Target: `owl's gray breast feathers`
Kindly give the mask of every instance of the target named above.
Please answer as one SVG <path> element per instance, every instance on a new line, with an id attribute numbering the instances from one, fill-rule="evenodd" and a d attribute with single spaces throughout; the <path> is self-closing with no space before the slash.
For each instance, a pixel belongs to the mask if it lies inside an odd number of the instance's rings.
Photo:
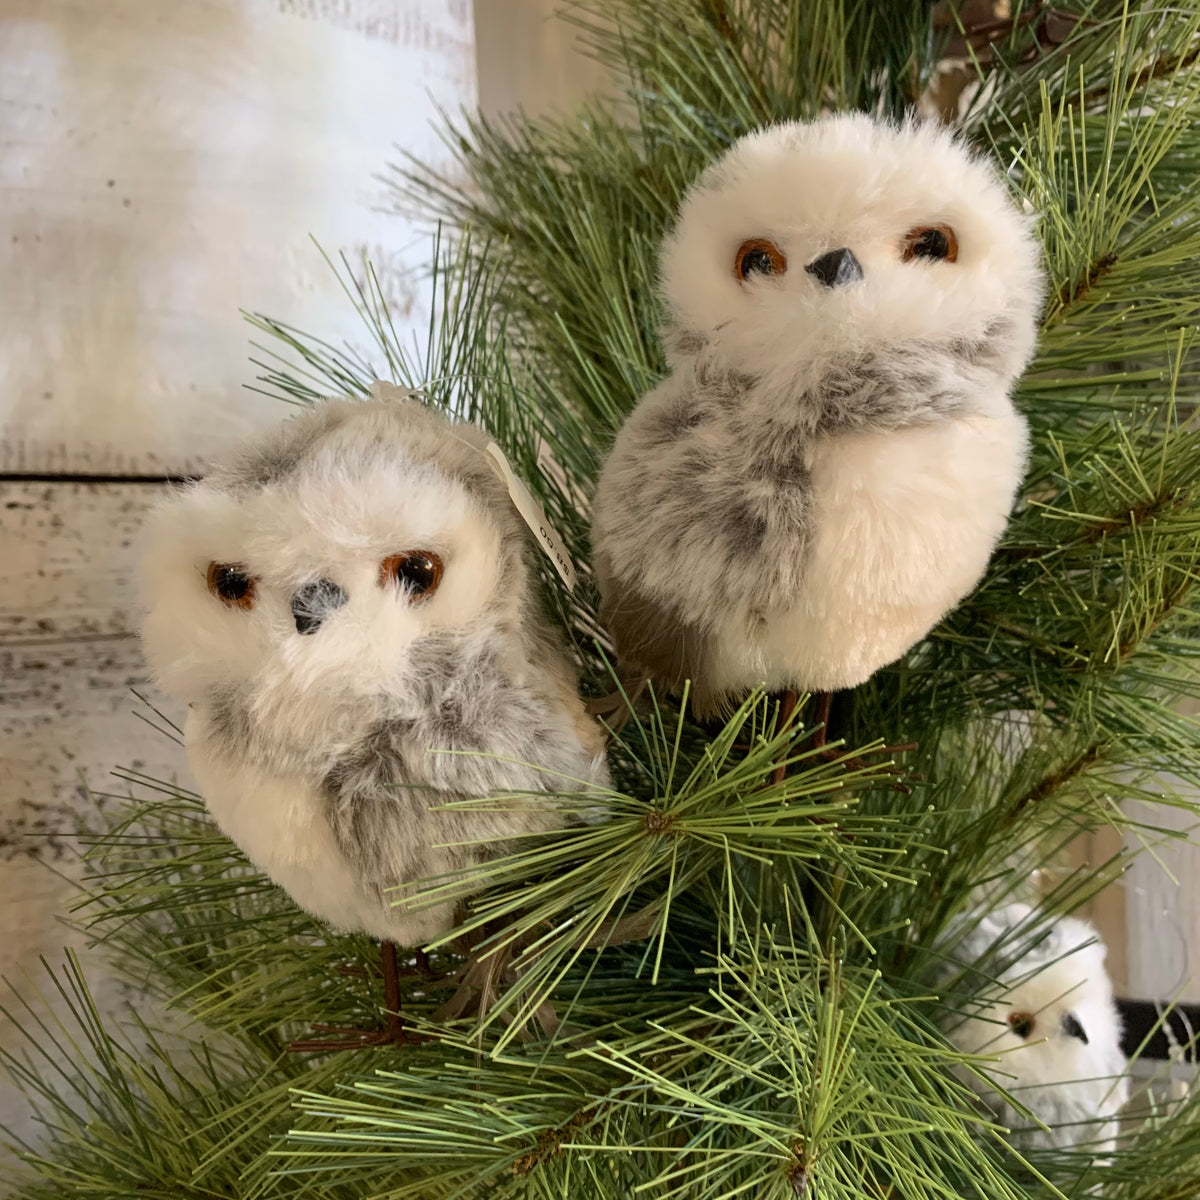
<path id="1" fill-rule="evenodd" d="M 595 767 L 566 714 L 537 689 L 513 683 L 492 644 L 460 645 L 454 639 L 431 636 L 413 650 L 413 677 L 416 691 L 409 713 L 384 716 L 330 765 L 322 784 L 330 824 L 341 851 L 367 884 L 383 888 L 461 867 L 510 849 L 512 837 L 560 825 L 560 815 L 531 797 L 506 799 L 500 794 L 582 791 Z M 447 801 L 498 796 L 496 806 L 445 811 Z"/>
<path id="2" fill-rule="evenodd" d="M 758 379 L 720 369 L 708 340 L 677 333 L 671 340 L 677 370 L 631 414 L 606 465 L 597 496 L 594 534 L 596 571 L 603 604 L 602 616 L 615 639 L 620 660 L 674 687 L 685 677 L 700 680 L 710 635 L 736 613 L 753 623 L 756 614 L 786 602 L 802 581 L 814 510 L 810 467 L 816 442 L 853 433 L 877 433 L 954 419 L 971 411 L 972 394 L 993 383 L 988 339 L 950 344 L 918 342 L 831 363 L 815 381 Z"/>

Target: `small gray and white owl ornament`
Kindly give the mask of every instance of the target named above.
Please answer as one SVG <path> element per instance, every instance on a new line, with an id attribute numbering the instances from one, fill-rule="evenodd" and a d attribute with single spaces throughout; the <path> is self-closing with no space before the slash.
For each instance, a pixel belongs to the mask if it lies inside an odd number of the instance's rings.
<path id="1" fill-rule="evenodd" d="M 949 1040 L 960 1051 L 997 1060 L 980 1064 L 999 1086 L 1033 1114 L 1033 1121 L 973 1073 L 967 1080 L 1011 1133 L 1011 1143 L 1019 1149 L 1075 1148 L 1103 1156 L 1114 1149 L 1119 1130 L 1119 1114 L 1129 1095 L 1127 1063 L 1121 1048 L 1121 1024 L 1105 964 L 1106 949 L 1090 923 L 1070 917 L 1059 918 L 1047 930 L 1031 923 L 1032 910 L 1026 904 L 1013 904 L 971 921 L 970 931 L 949 950 L 955 960 L 969 966 L 978 962 L 981 985 L 974 997 L 958 1005 L 943 1027 Z"/>
<path id="2" fill-rule="evenodd" d="M 534 586 L 526 527 L 480 446 L 483 435 L 412 401 L 323 402 L 253 441 L 159 509 L 149 522 L 143 567 L 146 601 L 143 642 L 156 678 L 166 692 L 189 705 L 185 735 L 188 760 L 213 819 L 252 861 L 308 912 L 338 931 L 363 931 L 394 945 L 416 947 L 453 927 L 454 905 L 411 911 L 394 905 L 404 884 L 461 869 L 512 849 L 514 839 L 562 824 L 561 812 L 538 796 L 587 791 L 607 784 L 602 737 L 577 696 L 575 673 L 561 640 L 545 618 Z M 447 801 L 505 796 L 495 807 L 446 811 Z"/>
<path id="3" fill-rule="evenodd" d="M 601 474 L 593 508 L 594 566 L 607 625 L 626 681 L 649 678 L 673 691 L 690 678 L 697 713 L 717 712 L 749 690 L 829 692 L 855 686 L 908 650 L 978 583 L 1008 516 L 1026 465 L 1027 428 L 1009 395 L 1032 354 L 1043 285 L 1034 233 L 989 165 L 941 127 L 911 122 L 896 126 L 858 114 L 766 127 L 737 141 L 690 189 L 660 259 L 669 376 L 639 402 L 621 429 Z"/>

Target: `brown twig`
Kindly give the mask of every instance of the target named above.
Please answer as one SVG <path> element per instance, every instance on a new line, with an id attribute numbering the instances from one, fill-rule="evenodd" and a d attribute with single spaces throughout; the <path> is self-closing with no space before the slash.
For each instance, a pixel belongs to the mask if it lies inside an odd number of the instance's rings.
<path id="1" fill-rule="evenodd" d="M 1077 304 L 1086 297 L 1101 279 L 1111 271 L 1118 261 L 1118 256 L 1114 253 L 1109 253 L 1102 256 L 1091 265 L 1085 277 L 1070 290 L 1062 289 L 1056 298 L 1058 307 L 1048 324 L 1056 323 L 1062 320 L 1072 305 Z"/>
<path id="2" fill-rule="evenodd" d="M 1016 801 L 1005 816 L 1002 824 L 1006 827 L 1011 825 L 1030 807 L 1040 804 L 1048 797 L 1073 780 L 1103 758 L 1106 752 L 1106 746 L 1098 741 L 1088 747 L 1068 764 L 1046 775 L 1028 792 Z"/>
<path id="3" fill-rule="evenodd" d="M 737 42 L 737 34 L 730 18 L 728 7 L 725 0 L 702 0 L 702 7 L 705 14 L 716 31 L 723 39 L 732 43 Z"/>
<path id="4" fill-rule="evenodd" d="M 959 32 L 947 42 L 945 54 L 949 58 L 965 58 L 969 50 L 982 64 L 992 61 L 994 47 L 1025 28 L 1033 33 L 1033 44 L 1024 52 L 1021 61 L 1027 63 L 1034 61 L 1042 54 L 1044 45 L 1055 48 L 1064 43 L 1084 18 L 1038 1 L 1014 17 L 996 17 L 994 5 L 990 3 L 977 6 L 981 12 L 980 18 L 971 19 L 968 4 L 952 10 L 948 5 L 934 17 L 933 28 L 942 30 L 955 29 Z"/>
<path id="5" fill-rule="evenodd" d="M 809 1187 L 812 1181 L 812 1171 L 816 1161 L 816 1156 L 809 1154 L 807 1146 L 803 1138 L 798 1138 L 792 1149 L 794 1160 L 787 1173 L 787 1179 L 796 1197 L 803 1198 L 808 1194 Z"/>
<path id="6" fill-rule="evenodd" d="M 595 1105 L 576 1114 L 561 1126 L 540 1132 L 535 1147 L 514 1161 L 511 1168 L 512 1174 L 516 1176 L 527 1176 L 541 1163 L 561 1153 L 564 1143 L 570 1133 L 593 1120 L 597 1111 Z"/>
<path id="7" fill-rule="evenodd" d="M 1184 507 L 1186 499 L 1174 493 L 1167 495 L 1158 495 L 1132 507 L 1119 517 L 1103 519 L 1090 527 L 1077 540 L 1083 542 L 1094 542 L 1104 536 L 1118 534 L 1134 528 L 1167 513 Z"/>
<path id="8" fill-rule="evenodd" d="M 1145 628 L 1135 637 L 1129 638 L 1118 647 L 1117 664 L 1122 665 L 1151 637 L 1158 631 L 1161 627 L 1189 597 L 1193 588 L 1193 583 L 1189 578 L 1170 596 L 1165 598 L 1158 611 Z"/>
<path id="9" fill-rule="evenodd" d="M 1128 86 L 1132 90 L 1142 89 L 1155 80 L 1172 73 L 1190 68 L 1200 60 L 1200 45 L 1185 53 L 1173 56 L 1164 56 L 1140 71 L 1133 77 Z M 1110 94 L 1114 89 L 1118 81 L 1097 85 L 1083 93 L 1082 102 L 1086 104 Z"/>
<path id="10" fill-rule="evenodd" d="M 1065 551 L 1096 543 L 1103 537 L 1122 534 L 1185 506 L 1188 500 L 1175 492 L 1163 495 L 1157 495 L 1131 507 L 1119 516 L 1102 518 L 1093 521 L 1077 535 L 1051 545 L 1033 546 L 1010 545 L 1001 547 L 996 554 L 1011 561 L 1026 561 L 1051 555 L 1060 555 Z"/>

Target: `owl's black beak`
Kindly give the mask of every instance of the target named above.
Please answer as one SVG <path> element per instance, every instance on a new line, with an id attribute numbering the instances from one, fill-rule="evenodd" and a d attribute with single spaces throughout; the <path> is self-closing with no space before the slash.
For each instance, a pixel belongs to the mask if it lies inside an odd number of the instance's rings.
<path id="1" fill-rule="evenodd" d="M 831 288 L 863 279 L 862 267 L 850 249 L 843 247 L 823 254 L 805 266 L 805 271 L 813 276 L 826 287 Z"/>
<path id="2" fill-rule="evenodd" d="M 306 584 L 295 592 L 291 601 L 291 609 L 297 632 L 302 635 L 315 633 L 328 614 L 345 604 L 348 599 L 347 593 L 333 581 L 322 578 Z"/>

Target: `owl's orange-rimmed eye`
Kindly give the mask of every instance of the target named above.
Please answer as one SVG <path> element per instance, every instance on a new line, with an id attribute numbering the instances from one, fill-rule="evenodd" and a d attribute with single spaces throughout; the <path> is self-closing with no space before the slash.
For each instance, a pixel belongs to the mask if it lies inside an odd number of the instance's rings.
<path id="1" fill-rule="evenodd" d="M 1030 1038 L 1035 1026 L 1035 1020 L 1033 1014 L 1022 1012 L 1011 1012 L 1006 1020 L 1016 1035 L 1024 1039 Z"/>
<path id="2" fill-rule="evenodd" d="M 402 588 L 413 601 L 428 599 L 437 590 L 444 572 L 443 560 L 433 551 L 413 550 L 387 557 L 380 564 L 379 581 L 380 585 L 394 584 Z"/>
<path id="3" fill-rule="evenodd" d="M 913 228 L 904 235 L 901 245 L 901 258 L 903 262 L 910 262 L 916 259 L 954 263 L 958 256 L 958 244 L 954 230 L 948 225 L 941 224 Z"/>
<path id="4" fill-rule="evenodd" d="M 256 598 L 256 579 L 247 573 L 244 565 L 210 562 L 207 569 L 206 578 L 208 591 L 228 607 L 248 610 L 252 609 Z"/>
<path id="5" fill-rule="evenodd" d="M 752 275 L 777 276 L 784 274 L 787 269 L 787 259 L 782 250 L 773 242 L 765 238 L 752 238 L 743 242 L 736 252 L 734 263 L 735 273 L 739 281 L 744 282 Z"/>

